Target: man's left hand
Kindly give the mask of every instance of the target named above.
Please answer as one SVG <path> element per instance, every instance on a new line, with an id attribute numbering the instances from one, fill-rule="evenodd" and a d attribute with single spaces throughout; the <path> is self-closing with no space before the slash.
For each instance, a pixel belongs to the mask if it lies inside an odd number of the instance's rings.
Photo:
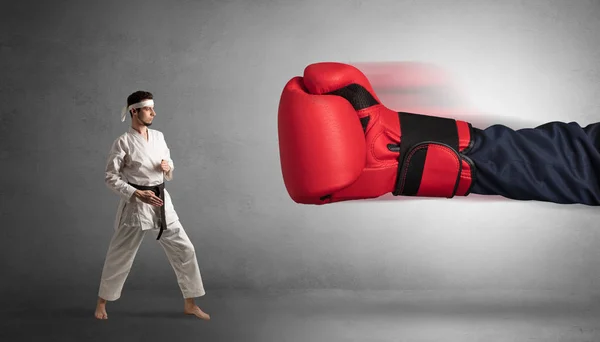
<path id="1" fill-rule="evenodd" d="M 164 172 L 168 172 L 170 171 L 170 167 L 167 161 L 166 160 L 162 160 L 161 163 L 161 168 Z"/>

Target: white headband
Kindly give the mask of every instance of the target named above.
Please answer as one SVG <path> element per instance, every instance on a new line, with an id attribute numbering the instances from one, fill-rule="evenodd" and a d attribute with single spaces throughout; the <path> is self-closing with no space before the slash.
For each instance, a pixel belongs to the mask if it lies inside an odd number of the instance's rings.
<path id="1" fill-rule="evenodd" d="M 124 106 L 121 113 L 121 122 L 125 121 L 126 115 L 131 109 L 136 109 L 146 107 L 154 107 L 154 101 L 151 99 L 147 100 L 145 100 L 131 105 L 129 106 Z"/>

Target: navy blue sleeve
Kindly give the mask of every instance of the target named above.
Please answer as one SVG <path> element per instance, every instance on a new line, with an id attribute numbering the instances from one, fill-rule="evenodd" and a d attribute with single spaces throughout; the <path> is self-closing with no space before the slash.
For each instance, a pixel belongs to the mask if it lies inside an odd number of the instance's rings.
<path id="1" fill-rule="evenodd" d="M 594 123 L 582 128 L 578 123 L 551 122 L 534 128 L 514 130 L 502 125 L 493 125 L 484 130 L 473 129 L 474 145 L 466 154 L 474 163 L 477 170 L 471 193 L 486 195 L 498 195 L 517 200 L 535 200 L 566 204 L 600 205 L 600 123 Z"/>

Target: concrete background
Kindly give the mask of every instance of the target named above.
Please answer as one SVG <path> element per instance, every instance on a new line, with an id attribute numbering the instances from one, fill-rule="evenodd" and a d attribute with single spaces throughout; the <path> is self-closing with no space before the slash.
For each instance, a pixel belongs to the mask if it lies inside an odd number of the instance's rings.
<path id="1" fill-rule="evenodd" d="M 128 94 L 140 88 L 155 93 L 157 116 L 152 127 L 165 133 L 176 167 L 174 180 L 168 185 L 181 220 L 196 247 L 208 296 L 215 289 L 300 289 L 317 288 L 391 290 L 551 290 L 595 294 L 600 288 L 600 210 L 591 207 L 505 200 L 500 198 L 406 199 L 359 201 L 319 207 L 295 205 L 286 194 L 280 172 L 277 137 L 277 107 L 282 86 L 308 64 L 320 61 L 355 63 L 410 61 L 432 63 L 451 73 L 472 106 L 487 114 L 461 116 L 479 126 L 501 122 L 517 129 L 554 120 L 590 123 L 600 119 L 600 3 L 596 1 L 247 1 L 14 1 L 3 4 L 0 20 L 0 111 L 1 205 L 2 225 L 0 257 L 2 293 L 27 298 L 49 295 L 57 287 L 95 296 L 118 200 L 103 184 L 104 163 L 112 141 L 129 127 L 129 120 L 122 124 L 118 116 Z M 146 237 L 124 289 L 177 289 L 176 278 L 154 237 Z"/>

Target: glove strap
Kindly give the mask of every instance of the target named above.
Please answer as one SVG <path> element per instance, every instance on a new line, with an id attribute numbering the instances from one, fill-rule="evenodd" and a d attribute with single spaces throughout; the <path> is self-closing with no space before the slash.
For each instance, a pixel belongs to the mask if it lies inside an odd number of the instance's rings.
<path id="1" fill-rule="evenodd" d="M 473 182 L 474 165 L 463 153 L 472 146 L 471 132 L 472 128 L 470 123 L 446 118 L 402 112 L 398 112 L 399 121 L 401 129 L 401 142 L 399 146 L 394 145 L 399 153 L 397 180 L 393 195 L 398 196 L 446 197 L 451 198 L 456 195 L 467 196 Z"/>

